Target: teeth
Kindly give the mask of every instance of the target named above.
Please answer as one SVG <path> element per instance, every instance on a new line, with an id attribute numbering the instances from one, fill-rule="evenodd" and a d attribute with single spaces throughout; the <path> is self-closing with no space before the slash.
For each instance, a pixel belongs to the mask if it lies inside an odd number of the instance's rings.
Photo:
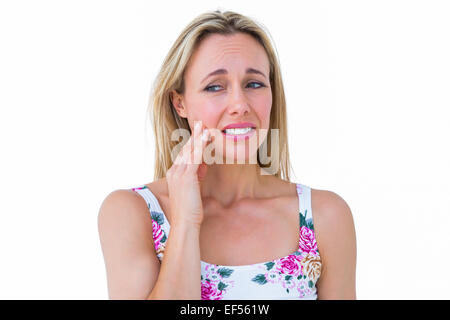
<path id="1" fill-rule="evenodd" d="M 230 134 L 237 135 L 241 134 L 245 134 L 252 130 L 251 126 L 246 128 L 241 128 L 225 129 L 225 133 Z"/>

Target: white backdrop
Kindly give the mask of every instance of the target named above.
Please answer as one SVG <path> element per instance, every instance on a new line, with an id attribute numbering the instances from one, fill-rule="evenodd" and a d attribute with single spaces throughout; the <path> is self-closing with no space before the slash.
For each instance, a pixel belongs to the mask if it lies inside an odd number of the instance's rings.
<path id="1" fill-rule="evenodd" d="M 289 1 L 284 2 L 260 1 L 21 1 L 0 1 L 0 197 L 0 299 L 107 299 L 106 275 L 97 229 L 97 214 L 102 201 L 113 190 L 134 187 L 153 180 L 153 136 L 145 115 L 151 84 L 168 50 L 186 24 L 202 12 L 221 8 L 245 14 L 264 24 L 270 32 L 279 54 L 288 104 L 290 152 L 295 175 L 292 180 L 315 188 L 334 191 L 346 200 L 352 210 L 357 234 L 357 299 L 450 299 L 450 267 L 450 153 L 449 149 L 450 67 L 450 5 L 448 1 Z"/>

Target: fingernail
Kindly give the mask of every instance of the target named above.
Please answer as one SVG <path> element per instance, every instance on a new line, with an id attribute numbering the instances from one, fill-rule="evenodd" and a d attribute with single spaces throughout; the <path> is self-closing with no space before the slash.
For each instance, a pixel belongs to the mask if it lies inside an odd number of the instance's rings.
<path id="1" fill-rule="evenodd" d="M 196 130 L 200 129 L 201 125 L 201 123 L 200 122 L 196 122 L 195 127 Z"/>

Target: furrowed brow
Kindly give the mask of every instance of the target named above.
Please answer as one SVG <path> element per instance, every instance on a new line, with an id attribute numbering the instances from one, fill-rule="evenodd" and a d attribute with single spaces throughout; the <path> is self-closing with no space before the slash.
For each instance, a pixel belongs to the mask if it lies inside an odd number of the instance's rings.
<path id="1" fill-rule="evenodd" d="M 226 74 L 228 73 L 227 70 L 222 68 L 223 69 L 218 69 L 208 74 L 201 82 L 202 83 L 207 79 L 212 76 L 222 74 Z M 263 77 L 267 79 L 266 75 L 262 72 L 256 69 L 252 68 L 247 68 L 246 71 L 247 74 L 259 74 L 263 76 Z"/>

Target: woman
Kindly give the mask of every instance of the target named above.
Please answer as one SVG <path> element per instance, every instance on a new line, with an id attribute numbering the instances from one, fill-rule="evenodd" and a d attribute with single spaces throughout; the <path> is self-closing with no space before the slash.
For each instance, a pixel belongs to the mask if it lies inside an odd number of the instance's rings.
<path id="1" fill-rule="evenodd" d="M 98 221 L 100 238 L 106 266 L 109 296 L 113 299 L 355 299 L 356 240 L 352 214 L 346 202 L 334 192 L 313 189 L 303 184 L 290 182 L 286 123 L 286 106 L 279 64 L 274 50 L 263 28 L 249 18 L 236 13 L 215 11 L 200 15 L 186 27 L 172 47 L 163 64 L 154 86 L 151 105 L 156 143 L 155 181 L 129 190 L 116 190 L 107 196 L 100 209 Z M 188 138 L 179 143 L 177 137 L 188 131 Z M 262 150 L 270 150 L 268 158 Z"/>

